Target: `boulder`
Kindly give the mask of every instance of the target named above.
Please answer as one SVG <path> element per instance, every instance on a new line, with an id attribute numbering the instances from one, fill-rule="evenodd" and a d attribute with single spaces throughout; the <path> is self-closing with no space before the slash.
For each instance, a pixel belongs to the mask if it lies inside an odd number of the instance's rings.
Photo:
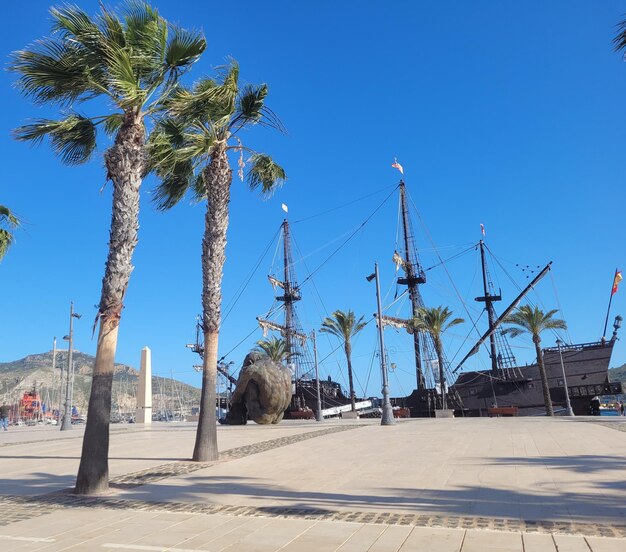
<path id="1" fill-rule="evenodd" d="M 231 400 L 229 411 L 225 423 L 232 425 L 244 425 L 249 418 L 258 424 L 275 424 L 280 422 L 291 401 L 292 393 L 291 372 L 281 364 L 270 359 L 260 353 L 252 352 L 246 356 L 234 391 Z"/>

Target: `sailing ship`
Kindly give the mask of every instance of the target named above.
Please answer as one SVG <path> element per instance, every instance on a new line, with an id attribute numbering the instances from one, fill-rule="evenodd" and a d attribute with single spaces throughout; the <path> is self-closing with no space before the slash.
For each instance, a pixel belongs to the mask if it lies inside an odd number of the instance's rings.
<path id="1" fill-rule="evenodd" d="M 502 299 L 501 292 L 495 294 L 486 261 L 486 243 L 481 239 L 475 248 L 480 251 L 482 272 L 483 294 L 474 300 L 484 305 L 488 321 L 488 329 L 453 371 L 445 359 L 444 380 L 451 381 L 456 375 L 456 381 L 447 388 L 446 381 L 440 382 L 435 369 L 429 384 L 424 364 L 432 365 L 436 358 L 431 337 L 426 333 L 413 331 L 410 320 L 383 316 L 382 324 L 406 329 L 412 336 L 415 351 L 416 389 L 407 397 L 392 399 L 392 404 L 409 408 L 413 417 L 432 416 L 441 409 L 443 394 L 448 394 L 448 408 L 453 409 L 456 415 L 479 416 L 502 412 L 523 415 L 538 415 L 546 412 L 538 363 L 518 366 L 501 325 L 504 321 L 551 268 L 551 263 L 545 266 L 498 317 L 494 304 Z M 622 390 L 620 382 L 608 382 L 608 368 L 622 318 L 617 316 L 614 323 L 614 330 L 610 339 L 603 338 L 598 342 L 562 345 L 541 349 L 553 406 L 566 408 L 566 386 L 574 415 L 589 415 L 591 401 L 595 396 L 620 394 Z M 420 264 L 409 215 L 405 183 L 400 181 L 400 208 L 402 219 L 402 251 L 394 252 L 394 260 L 404 273 L 398 280 L 398 284 L 407 286 L 411 304 L 411 315 L 415 316 L 419 307 L 425 306 L 418 286 L 426 283 L 425 273 Z M 469 371 L 459 373 L 465 362 L 487 343 L 491 368 L 487 370 Z"/>
<path id="2" fill-rule="evenodd" d="M 285 218 L 281 225 L 280 233 L 283 245 L 282 273 L 279 278 L 275 275 L 268 275 L 268 279 L 275 291 L 281 290 L 275 297 L 280 308 L 271 308 L 265 316 L 256 318 L 265 336 L 271 331 L 278 332 L 284 341 L 287 355 L 287 364 L 292 373 L 292 401 L 285 415 L 285 419 L 313 419 L 316 413 L 319 409 L 322 416 L 338 415 L 343 411 L 350 410 L 350 397 L 342 388 L 340 384 L 331 379 L 319 380 L 319 374 L 316 374 L 316 361 L 311 355 L 308 342 L 314 338 L 314 333 L 310 336 L 303 332 L 295 306 L 302 298 L 300 287 L 297 282 L 292 254 L 290 222 Z M 372 410 L 372 402 L 365 399 L 357 399 L 356 407 L 361 413 Z M 279 313 L 282 309 L 283 319 L 280 323 L 271 319 L 271 315 Z"/>
<path id="3" fill-rule="evenodd" d="M 412 336 L 416 387 L 410 395 L 390 399 L 395 410 L 409 411 L 412 417 L 434 417 L 445 409 L 452 411 L 458 416 L 484 416 L 502 410 L 521 415 L 541 415 L 545 409 L 539 366 L 535 363 L 523 366 L 518 364 L 501 326 L 503 322 L 551 269 L 551 263 L 545 266 L 499 316 L 494 304 L 502 300 L 501 291 L 495 292 L 486 259 L 487 244 L 481 239 L 474 247 L 480 252 L 483 294 L 474 300 L 484 305 L 489 327 L 454 370 L 443 352 L 440 366 L 433 339 L 428 332 L 414 331 L 412 320 L 425 305 L 420 288 L 427 283 L 426 272 L 421 265 L 408 206 L 408 195 L 403 178 L 399 184 L 399 239 L 392 257 L 398 273 L 397 284 L 404 288 L 410 302 L 409 318 L 401 318 L 383 314 L 379 323 L 404 330 Z M 269 331 L 277 332 L 284 339 L 288 358 L 287 364 L 292 372 L 293 398 L 284 418 L 313 418 L 318 410 L 324 415 L 336 415 L 349 409 L 350 399 L 339 383 L 331 380 L 320 380 L 310 350 L 311 336 L 305 333 L 299 321 L 296 305 L 302 299 L 301 288 L 297 280 L 293 263 L 289 220 L 285 218 L 280 227 L 282 242 L 282 264 L 280 274 L 267 275 L 275 291 L 275 303 L 264 316 L 256 317 L 265 337 Z M 557 412 L 566 405 L 566 389 L 575 415 L 588 415 L 592 399 L 598 396 L 622 393 L 620 382 L 609 382 L 608 369 L 622 319 L 617 315 L 612 336 L 593 343 L 566 344 L 541 349 L 552 402 Z M 465 362 L 484 346 L 488 351 L 490 369 L 460 372 Z M 376 400 L 356 399 L 362 414 L 380 412 Z M 238 381 L 229 373 L 226 365 L 218 363 L 218 371 L 234 386 Z M 204 351 L 198 326 L 195 345 L 188 346 L 202 356 Z"/>

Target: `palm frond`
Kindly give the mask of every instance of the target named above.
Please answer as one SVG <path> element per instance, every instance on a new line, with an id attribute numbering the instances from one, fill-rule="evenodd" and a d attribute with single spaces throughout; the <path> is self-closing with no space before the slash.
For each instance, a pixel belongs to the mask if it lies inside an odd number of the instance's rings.
<path id="1" fill-rule="evenodd" d="M 281 363 L 288 360 L 296 354 L 290 353 L 287 349 L 287 344 L 284 339 L 273 336 L 269 339 L 261 340 L 257 341 L 257 345 L 254 350 L 261 353 L 263 355 L 276 362 Z"/>
<path id="2" fill-rule="evenodd" d="M 56 155 L 58 155 L 65 164 L 74 165 L 84 163 L 90 158 L 96 147 L 96 127 L 90 119 L 77 114 L 73 114 L 64 119 L 58 120 L 40 119 L 31 124 L 16 128 L 13 134 L 17 140 L 39 143 L 47 136 L 50 140 L 51 146 Z"/>
<path id="3" fill-rule="evenodd" d="M 261 189 L 262 194 L 270 194 L 278 187 L 282 185 L 287 178 L 286 174 L 283 168 L 274 162 L 271 157 L 265 154 L 253 154 L 250 159 L 250 167 L 247 174 L 247 181 L 251 190 Z"/>
<path id="4" fill-rule="evenodd" d="M 159 14 L 157 10 L 145 1 L 135 0 L 130 0 L 123 6 L 121 14 L 124 24 L 125 43 L 131 56 L 137 79 L 145 88 L 152 89 L 159 86 L 164 79 L 166 71 L 164 62 L 168 38 L 168 24 Z"/>
<path id="5" fill-rule="evenodd" d="M 164 61 L 166 66 L 170 71 L 181 70 L 188 67 L 197 61 L 206 48 L 206 40 L 202 34 L 184 30 L 178 27 L 173 28 L 172 36 L 167 44 L 165 52 Z"/>
<path id="6" fill-rule="evenodd" d="M 14 235 L 12 231 L 13 230 L 20 225 L 20 221 L 17 216 L 10 211 L 6 206 L 0 205 L 0 262 L 10 247 L 14 242 Z"/>
<path id="7" fill-rule="evenodd" d="M 136 65 L 137 61 L 131 54 L 131 50 L 124 48 L 111 48 L 107 54 L 108 78 L 108 84 L 117 98 L 120 107 L 126 109 L 134 105 L 142 104 L 146 96 L 147 91 L 141 85 Z"/>
<path id="8" fill-rule="evenodd" d="M 454 313 L 447 307 L 441 306 L 436 307 L 422 307 L 418 308 L 417 314 L 411 323 L 412 327 L 416 330 L 429 333 L 435 340 L 440 340 L 442 333 L 454 326 L 464 323 L 464 319 L 460 318 L 450 319 Z"/>
<path id="9" fill-rule="evenodd" d="M 50 12 L 53 21 L 52 28 L 53 32 L 58 33 L 65 40 L 73 42 L 78 44 L 92 52 L 99 52 L 102 48 L 104 36 L 99 26 L 97 21 L 92 20 L 87 13 L 77 6 L 66 4 L 61 6 L 51 7 Z"/>
<path id="10" fill-rule="evenodd" d="M 366 326 L 362 316 L 357 320 L 354 311 L 350 310 L 346 311 L 337 310 L 333 312 L 331 317 L 326 317 L 323 321 L 320 330 L 323 333 L 329 333 L 339 338 L 345 343 L 349 343 L 352 338 Z"/>
<path id="11" fill-rule="evenodd" d="M 96 92 L 94 84 L 90 79 L 88 68 L 90 61 L 85 51 L 75 44 L 68 42 L 63 42 L 53 39 L 47 39 L 36 42 L 28 48 L 13 53 L 9 65 L 9 70 L 20 74 L 16 84 L 23 94 L 37 103 L 55 102 L 63 105 L 72 103 L 86 93 L 89 97 Z"/>
<path id="12" fill-rule="evenodd" d="M 258 124 L 262 126 L 272 128 L 281 132 L 285 132 L 285 129 L 281 122 L 274 112 L 269 109 L 265 104 L 265 99 L 268 93 L 268 88 L 266 84 L 260 85 L 246 85 L 238 95 L 236 107 L 236 115 L 231 125 L 232 129 L 238 129 L 248 125 Z"/>
<path id="13" fill-rule="evenodd" d="M 191 90 L 180 86 L 167 98 L 166 105 L 168 114 L 188 123 L 197 122 L 211 126 L 218 133 L 220 129 L 227 128 L 232 113 L 233 97 L 230 91 L 213 79 L 203 78 Z"/>
<path id="14" fill-rule="evenodd" d="M 100 25 L 101 31 L 107 42 L 110 47 L 115 47 L 123 48 L 127 46 L 123 25 L 118 16 L 112 11 L 105 6 L 101 4 L 101 12 L 98 17 Z"/>
<path id="15" fill-rule="evenodd" d="M 103 120 L 104 129 L 105 133 L 109 136 L 114 136 L 120 128 L 123 122 L 124 115 L 120 113 L 113 113 L 113 114 L 106 116 Z"/>
<path id="16" fill-rule="evenodd" d="M 5 229 L 0 228 L 0 261 L 1 261 L 10 247 L 14 241 L 14 237 L 12 233 Z"/>
<path id="17" fill-rule="evenodd" d="M 618 52 L 626 49 L 626 19 L 618 23 L 617 27 L 618 31 L 616 35 L 613 39 L 614 51 Z"/>
<path id="18" fill-rule="evenodd" d="M 517 337 L 527 332 L 526 331 L 526 330 L 516 327 L 509 327 L 502 329 L 502 335 L 508 335 L 513 338 Z"/>
<path id="19" fill-rule="evenodd" d="M 192 163 L 189 161 L 176 164 L 171 173 L 161 178 L 159 184 L 155 187 L 152 198 L 158 210 L 164 211 L 172 208 L 183 198 L 194 183 L 195 177 Z"/>
<path id="20" fill-rule="evenodd" d="M 14 214 L 13 214 L 9 208 L 3 205 L 0 205 L 0 225 L 7 226 L 10 228 L 15 228 L 19 226 L 20 222 L 19 218 Z"/>
<path id="21" fill-rule="evenodd" d="M 545 329 L 567 329 L 567 325 L 564 320 L 553 318 L 558 311 L 556 308 L 545 313 L 536 306 L 523 305 L 505 319 L 503 323 L 515 325 L 518 328 L 508 328 L 504 331 L 510 334 L 514 337 L 523 333 L 528 333 L 537 338 Z"/>

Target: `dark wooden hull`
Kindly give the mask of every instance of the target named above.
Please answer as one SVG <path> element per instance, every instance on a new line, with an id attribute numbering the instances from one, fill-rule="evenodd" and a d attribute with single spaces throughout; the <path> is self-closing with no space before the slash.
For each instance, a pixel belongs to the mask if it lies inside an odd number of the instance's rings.
<path id="1" fill-rule="evenodd" d="M 544 415 L 545 411 L 539 367 L 536 363 L 507 369 L 501 369 L 495 374 L 491 370 L 467 372 L 462 373 L 450 388 L 450 398 L 457 415 L 472 416 L 486 416 L 488 408 L 495 406 L 516 406 L 519 410 L 519 415 Z M 576 415 L 589 415 L 591 399 L 596 396 L 617 394 L 622 392 L 621 384 L 617 382 L 608 383 L 608 369 L 615 340 L 602 342 L 561 347 L 571 405 Z M 554 409 L 565 408 L 565 394 L 559 352 L 555 347 L 542 350 Z M 439 399 L 433 389 L 415 390 L 410 396 L 391 400 L 394 405 L 410 407 L 413 417 L 432 416 L 433 403 Z"/>

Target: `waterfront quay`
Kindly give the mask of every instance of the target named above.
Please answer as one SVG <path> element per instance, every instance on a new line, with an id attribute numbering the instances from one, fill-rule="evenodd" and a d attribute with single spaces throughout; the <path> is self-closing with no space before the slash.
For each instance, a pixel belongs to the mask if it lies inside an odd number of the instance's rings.
<path id="1" fill-rule="evenodd" d="M 219 426 L 220 461 L 200 464 L 188 461 L 194 444 L 195 423 L 111 425 L 110 471 L 112 488 L 106 496 L 80 497 L 69 492 L 78 467 L 83 426 L 63 432 L 54 427 L 12 428 L 0 436 L 0 549 L 10 551 L 244 551 L 455 551 L 566 551 L 621 552 L 626 546 L 626 418 L 535 418 L 416 419 L 399 421 L 395 426 L 380 426 L 378 420 L 285 421 L 273 426 Z"/>

